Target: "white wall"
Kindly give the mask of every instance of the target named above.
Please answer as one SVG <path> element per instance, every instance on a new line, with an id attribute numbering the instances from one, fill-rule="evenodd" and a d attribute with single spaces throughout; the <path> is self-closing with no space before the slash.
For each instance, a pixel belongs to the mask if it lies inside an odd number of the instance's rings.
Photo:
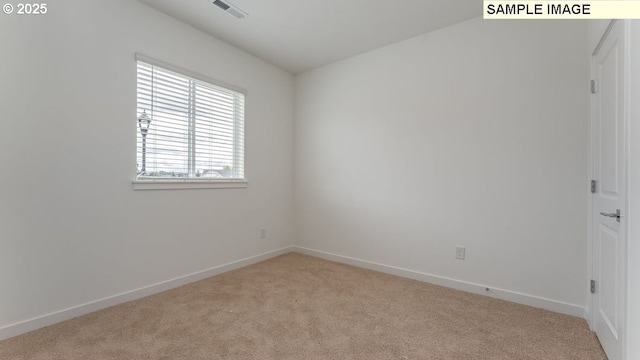
<path id="1" fill-rule="evenodd" d="M 39 16 L 0 15 L 0 237 L 0 335 L 9 336 L 25 321 L 75 306 L 292 245 L 292 150 L 293 76 L 133 0 L 69 0 L 50 2 L 48 14 Z M 132 191 L 136 162 L 136 74 L 135 51 L 247 90 L 246 127 L 246 172 L 250 185 L 245 189 L 161 191 Z M 267 228 L 267 239 L 259 239 L 259 228 Z"/>
<path id="2" fill-rule="evenodd" d="M 296 103 L 294 139 L 294 217 L 296 246 L 475 284 L 504 289 L 509 293 L 540 300 L 537 304 L 581 315 L 586 304 L 587 238 L 587 93 L 588 86 L 587 27 L 585 22 L 545 21 L 485 21 L 475 19 L 296 76 Z M 466 245 L 467 260 L 454 260 L 455 245 Z"/>
<path id="3" fill-rule="evenodd" d="M 522 22 L 473 20 L 299 75 L 296 79 L 296 124 L 293 132 L 293 76 L 139 3 L 127 0 L 67 0 L 49 4 L 49 14 L 37 17 L 2 16 L 0 23 L 0 163 L 5 174 L 0 179 L 0 338 L 60 311 L 96 301 L 157 283 L 289 246 L 294 241 L 303 247 L 539 297 L 578 308 L 585 306 L 586 241 L 587 107 L 584 91 L 587 86 L 586 28 L 583 22 Z M 163 191 L 132 191 L 131 183 L 135 169 L 135 51 L 247 90 L 246 160 L 248 189 Z M 467 261 L 453 260 L 455 244 L 467 246 Z M 258 239 L 261 227 L 268 228 L 268 239 Z M 291 234 L 295 209 L 295 237 Z"/>

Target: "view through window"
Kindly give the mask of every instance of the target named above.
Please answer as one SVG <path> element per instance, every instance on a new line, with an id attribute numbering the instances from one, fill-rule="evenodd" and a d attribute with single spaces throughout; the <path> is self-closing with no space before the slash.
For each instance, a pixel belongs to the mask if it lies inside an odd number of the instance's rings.
<path id="1" fill-rule="evenodd" d="M 244 179 L 244 94 L 139 60 L 137 66 L 137 179 L 198 179 L 205 180 Z"/>

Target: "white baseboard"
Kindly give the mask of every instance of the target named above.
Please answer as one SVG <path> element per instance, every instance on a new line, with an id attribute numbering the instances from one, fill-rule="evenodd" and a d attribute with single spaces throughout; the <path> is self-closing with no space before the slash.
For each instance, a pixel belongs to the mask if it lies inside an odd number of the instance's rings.
<path id="1" fill-rule="evenodd" d="M 589 327 L 592 331 L 595 331 L 594 327 L 592 325 L 590 309 L 588 306 L 584 308 L 583 318 L 585 319 Z"/>
<path id="2" fill-rule="evenodd" d="M 0 340 L 6 339 L 47 326 L 67 320 L 102 309 L 151 295 L 216 275 L 243 267 L 275 257 L 292 251 L 292 247 L 288 246 L 283 248 L 231 262 L 204 270 L 122 293 L 40 316 L 23 321 L 7 325 L 0 327 Z"/>
<path id="3" fill-rule="evenodd" d="M 5 339 L 109 307 L 151 295 L 256 263 L 290 252 L 296 252 L 346 264 L 447 287 L 468 292 L 496 298 L 556 312 L 589 319 L 589 313 L 586 307 L 502 289 L 495 288 L 411 270 L 382 264 L 297 246 L 288 246 L 283 248 L 228 263 L 197 272 L 94 301 L 0 327 L 0 340 Z"/>
<path id="4" fill-rule="evenodd" d="M 582 318 L 588 315 L 586 307 L 550 299 L 492 287 L 458 280 L 397 267 L 372 262 L 293 245 L 293 251 L 308 255 L 359 267 L 377 271 L 402 277 L 438 285 L 463 291 L 505 300 L 538 308 Z"/>

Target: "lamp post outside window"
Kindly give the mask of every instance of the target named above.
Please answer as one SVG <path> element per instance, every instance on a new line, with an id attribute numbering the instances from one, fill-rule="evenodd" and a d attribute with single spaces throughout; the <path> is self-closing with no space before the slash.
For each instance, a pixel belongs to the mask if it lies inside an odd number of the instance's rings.
<path id="1" fill-rule="evenodd" d="M 146 110 L 143 110 L 143 112 L 138 119 L 138 123 L 142 138 L 142 162 L 141 175 L 146 175 L 146 136 L 147 136 L 151 121 L 151 119 L 147 113 L 146 115 Z"/>

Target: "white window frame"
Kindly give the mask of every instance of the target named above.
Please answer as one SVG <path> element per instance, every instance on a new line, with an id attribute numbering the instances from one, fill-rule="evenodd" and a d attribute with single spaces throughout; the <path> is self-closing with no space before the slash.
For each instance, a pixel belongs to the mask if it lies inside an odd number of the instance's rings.
<path id="1" fill-rule="evenodd" d="M 190 189 L 240 188 L 246 188 L 248 185 L 245 166 L 245 174 L 243 179 L 210 179 L 188 178 L 139 178 L 135 176 L 132 182 L 134 190 L 167 190 Z M 138 53 L 135 56 L 136 64 L 139 61 L 155 66 L 198 80 L 235 91 L 244 95 L 246 104 L 247 91 L 241 88 L 216 80 L 212 79 L 152 58 Z"/>

